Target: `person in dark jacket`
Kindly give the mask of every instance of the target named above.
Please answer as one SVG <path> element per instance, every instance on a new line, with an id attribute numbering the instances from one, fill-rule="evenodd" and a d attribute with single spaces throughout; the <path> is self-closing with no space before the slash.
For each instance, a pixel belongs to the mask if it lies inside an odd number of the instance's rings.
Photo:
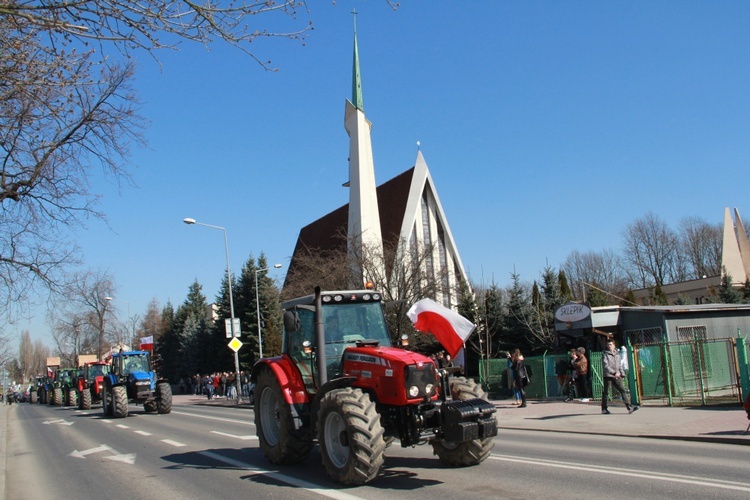
<path id="1" fill-rule="evenodd" d="M 616 350 L 614 340 L 610 339 L 607 343 L 607 348 L 602 354 L 602 365 L 603 387 L 601 403 L 602 414 L 610 414 L 607 401 L 610 387 L 612 384 L 617 389 L 621 396 L 629 413 L 636 411 L 640 407 L 631 405 L 630 395 L 628 390 L 624 386 L 622 380 L 625 375 L 621 364 L 619 351 Z"/>
<path id="2" fill-rule="evenodd" d="M 514 383 L 520 394 L 521 400 L 521 404 L 518 408 L 526 408 L 526 398 L 525 387 L 528 385 L 529 381 L 527 370 L 524 363 L 524 358 L 521 352 L 517 347 L 513 352 L 511 359 Z"/>

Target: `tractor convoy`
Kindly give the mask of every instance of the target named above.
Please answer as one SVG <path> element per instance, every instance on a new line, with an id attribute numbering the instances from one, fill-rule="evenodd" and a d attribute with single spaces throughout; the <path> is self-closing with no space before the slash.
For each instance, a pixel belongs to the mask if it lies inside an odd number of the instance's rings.
<path id="1" fill-rule="evenodd" d="M 61 406 L 78 406 L 79 409 L 88 410 L 95 404 L 101 404 L 104 416 L 122 418 L 128 416 L 130 403 L 142 405 L 146 413 L 155 412 L 162 414 L 172 413 L 172 393 L 170 383 L 165 379 L 161 379 L 151 367 L 151 357 L 148 351 L 121 351 L 110 354 L 108 361 L 96 361 L 96 356 L 79 357 L 80 368 L 59 369 L 59 358 L 47 358 L 47 377 L 37 377 L 32 391 L 31 402 Z"/>
<path id="2" fill-rule="evenodd" d="M 473 466 L 489 457 L 497 431 L 494 406 L 488 402 L 484 390 L 472 380 L 456 375 L 460 368 L 439 369 L 428 356 L 393 346 L 381 305 L 381 295 L 370 290 L 327 292 L 316 289 L 315 294 L 283 303 L 284 331 L 281 356 L 258 360 L 250 376 L 255 385 L 255 420 L 260 446 L 265 456 L 274 464 L 294 464 L 307 460 L 315 443 L 319 445 L 323 463 L 330 478 L 344 485 L 362 485 L 376 478 L 383 466 L 385 449 L 397 439 L 404 448 L 428 442 L 440 460 L 448 466 Z"/>
<path id="3" fill-rule="evenodd" d="M 395 346 L 386 323 L 381 294 L 371 290 L 325 291 L 316 288 L 314 294 L 282 303 L 284 329 L 280 356 L 258 359 L 251 371 L 251 381 L 254 385 L 254 410 L 256 430 L 261 450 L 269 461 L 277 465 L 298 464 L 308 459 L 315 445 L 319 446 L 323 465 L 330 479 L 347 486 L 363 485 L 377 478 L 383 466 L 386 448 L 398 441 L 403 449 L 428 443 L 442 464 L 454 467 L 477 466 L 491 454 L 498 431 L 494 405 L 487 401 L 487 394 L 478 383 L 461 375 L 461 367 L 441 368 L 428 356 L 408 349 L 406 345 Z M 80 368 L 61 369 L 57 366 L 48 366 L 48 376 L 36 378 L 33 401 L 45 404 L 76 406 L 85 411 L 100 403 L 104 417 L 128 417 L 130 404 L 142 405 L 146 413 L 170 414 L 172 407 L 172 391 L 168 381 L 157 376 L 148 351 L 121 351 L 110 354 L 106 363 L 92 359 L 80 363 Z"/>

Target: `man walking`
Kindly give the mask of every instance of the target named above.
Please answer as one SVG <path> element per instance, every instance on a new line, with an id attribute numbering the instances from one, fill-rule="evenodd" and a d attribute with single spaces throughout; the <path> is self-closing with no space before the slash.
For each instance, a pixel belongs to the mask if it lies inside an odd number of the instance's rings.
<path id="1" fill-rule="evenodd" d="M 611 384 L 617 389 L 621 396 L 629 413 L 632 413 L 638 410 L 638 406 L 631 406 L 631 403 L 629 391 L 624 387 L 622 380 L 625 374 L 621 365 L 619 352 L 615 348 L 615 343 L 611 338 L 607 343 L 607 349 L 602 353 L 603 375 L 603 387 L 601 403 L 602 413 L 607 415 L 611 413 L 608 409 L 608 397 Z"/>

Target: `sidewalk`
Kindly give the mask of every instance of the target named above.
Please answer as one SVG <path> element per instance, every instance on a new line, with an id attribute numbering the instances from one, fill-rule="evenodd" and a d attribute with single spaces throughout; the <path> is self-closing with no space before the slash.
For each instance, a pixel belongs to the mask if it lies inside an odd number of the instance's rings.
<path id="1" fill-rule="evenodd" d="M 612 415 L 602 415 L 599 401 L 584 402 L 576 401 L 566 403 L 559 400 L 529 400 L 527 408 L 518 408 L 509 400 L 491 400 L 498 409 L 496 415 L 500 429 L 518 429 L 539 431 L 630 436 L 639 437 L 713 442 L 731 444 L 750 445 L 750 433 L 744 433 L 750 423 L 741 405 L 697 407 L 643 406 L 636 412 L 629 415 L 622 404 L 612 403 L 609 407 Z M 236 401 L 218 398 L 208 401 L 204 396 L 174 395 L 175 404 L 194 404 L 215 406 L 238 407 Z M 241 407 L 250 408 L 249 402 L 243 401 Z"/>

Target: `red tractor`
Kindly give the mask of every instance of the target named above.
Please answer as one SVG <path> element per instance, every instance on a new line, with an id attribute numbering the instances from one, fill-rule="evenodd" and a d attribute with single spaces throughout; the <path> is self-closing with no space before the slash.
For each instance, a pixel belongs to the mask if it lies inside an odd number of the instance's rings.
<path id="1" fill-rule="evenodd" d="M 382 309 L 381 294 L 370 290 L 323 292 L 316 288 L 315 294 L 285 302 L 282 356 L 258 360 L 250 376 L 255 385 L 255 422 L 261 448 L 265 456 L 274 464 L 294 464 L 306 460 L 315 442 L 319 444 L 325 470 L 334 481 L 347 485 L 362 485 L 376 478 L 383 466 L 385 448 L 398 438 L 403 448 L 429 442 L 440 461 L 451 466 L 477 465 L 490 455 L 497 432 L 494 406 L 486 400 L 486 393 L 472 380 L 454 375 L 460 368 L 439 369 L 431 359 L 421 354 L 393 346 Z"/>
<path id="2" fill-rule="evenodd" d="M 101 361 L 89 362 L 84 364 L 83 373 L 79 377 L 77 382 L 78 402 L 79 409 L 86 410 L 90 409 L 93 403 L 98 404 L 102 402 L 102 393 L 104 382 L 104 376 L 110 372 L 110 368 L 108 363 Z"/>

